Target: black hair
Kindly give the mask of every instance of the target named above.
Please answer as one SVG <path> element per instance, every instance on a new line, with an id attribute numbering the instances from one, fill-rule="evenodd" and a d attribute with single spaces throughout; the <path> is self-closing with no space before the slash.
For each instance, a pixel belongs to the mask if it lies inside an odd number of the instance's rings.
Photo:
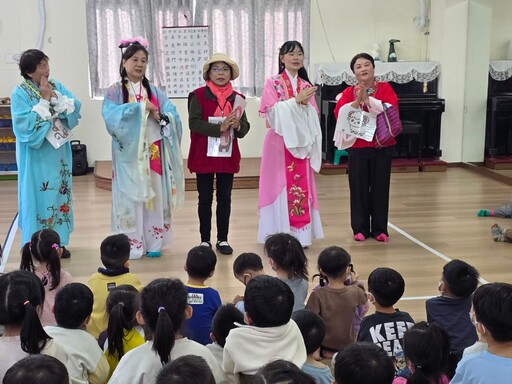
<path id="1" fill-rule="evenodd" d="M 267 256 L 281 269 L 287 272 L 289 279 L 295 279 L 296 278 L 308 280 L 307 259 L 301 244 L 294 236 L 286 233 L 277 233 L 267 237 L 264 246 L 264 250 Z"/>
<path id="2" fill-rule="evenodd" d="M 468 297 L 474 292 L 478 285 L 479 272 L 474 267 L 463 261 L 455 259 L 444 265 L 442 276 L 444 282 L 448 288 L 455 296 L 463 298 Z"/>
<path id="3" fill-rule="evenodd" d="M 19 270 L 0 275 L 0 325 L 9 326 L 20 326 L 20 332 L 21 346 L 22 350 L 30 354 L 36 354 L 41 352 L 45 347 L 47 342 L 50 338 L 43 328 L 36 308 L 43 305 L 45 296 L 44 288 L 40 280 L 33 273 L 26 271 Z"/>
<path id="4" fill-rule="evenodd" d="M 259 271 L 263 270 L 263 266 L 261 257 L 255 253 L 249 252 L 240 254 L 234 261 L 233 264 L 233 272 L 235 276 L 242 275 L 245 271 L 250 270 Z"/>
<path id="5" fill-rule="evenodd" d="M 512 324 L 512 285 L 507 283 L 491 283 L 480 286 L 474 293 L 472 301 L 476 319 L 480 323 L 488 330 L 495 341 L 502 343 L 512 341 L 512 327 L 509 325 Z"/>
<path id="6" fill-rule="evenodd" d="M 132 330 L 137 324 L 136 316 L 139 306 L 139 293 L 137 290 L 133 291 L 124 289 L 120 286 L 111 290 L 107 296 L 106 305 L 106 312 L 108 315 L 108 324 L 107 331 L 108 345 L 107 354 L 112 356 L 119 361 L 124 354 L 124 343 L 126 335 L 126 331 Z"/>
<path id="7" fill-rule="evenodd" d="M 19 63 L 20 74 L 27 80 L 31 80 L 30 73 L 34 73 L 37 69 L 38 64 L 39 64 L 44 60 L 48 61 L 50 59 L 43 52 L 37 49 L 31 49 L 24 51 L 21 55 Z"/>
<path id="8" fill-rule="evenodd" d="M 261 327 L 271 327 L 280 326 L 288 323 L 291 317 L 294 303 L 294 294 L 288 285 L 278 278 L 266 275 L 260 275 L 251 279 L 247 284 L 244 295 L 244 300 L 245 310 L 252 320 L 254 326 Z"/>
<path id="9" fill-rule="evenodd" d="M 235 322 L 242 324 L 244 323 L 244 315 L 232 304 L 226 304 L 219 307 L 212 320 L 212 324 L 211 329 L 217 343 L 222 347 L 224 347 L 227 337 L 231 329 L 236 328 Z"/>
<path id="10" fill-rule="evenodd" d="M 129 99 L 129 93 L 127 87 L 124 85 L 128 83 L 127 77 L 127 73 L 124 67 L 123 59 L 124 61 L 128 60 L 139 51 L 143 51 L 146 57 L 149 58 L 149 54 L 148 50 L 137 42 L 134 42 L 125 49 L 122 54 L 122 58 L 120 63 L 120 67 L 119 71 L 123 86 L 122 88 L 123 98 L 123 103 L 127 103 Z M 142 84 L 146 90 L 149 101 L 152 97 L 151 87 L 148 80 L 144 74 L 142 80 Z"/>
<path id="11" fill-rule="evenodd" d="M 252 381 L 252 384 L 315 384 L 316 382 L 312 377 L 303 371 L 291 362 L 284 360 L 276 360 L 266 364 L 258 370 Z"/>
<path id="12" fill-rule="evenodd" d="M 31 238 L 31 241 L 24 244 L 21 254 L 20 269 L 35 272 L 35 268 L 34 261 L 46 263 L 46 268 L 50 275 L 50 279 L 43 277 L 43 285 L 50 284 L 50 290 L 57 288 L 59 286 L 61 277 L 61 264 L 58 249 L 61 247 L 60 242 L 60 238 L 57 232 L 51 229 L 44 229 L 34 232 Z"/>
<path id="13" fill-rule="evenodd" d="M 33 384 L 45 384 L 49 383 L 58 384 L 69 384 L 69 375 L 66 366 L 60 361 L 54 357 L 42 354 L 32 354 L 18 361 L 7 370 L 2 381 L 3 384 L 24 384 L 28 383 Z"/>
<path id="14" fill-rule="evenodd" d="M 155 384 L 215 384 L 216 382 L 211 369 L 203 357 L 195 355 L 184 355 L 164 365 L 158 374 L 156 378 Z"/>
<path id="15" fill-rule="evenodd" d="M 307 309 L 304 309 L 293 312 L 291 317 L 295 322 L 299 328 L 304 340 L 307 354 L 310 355 L 320 348 L 326 332 L 326 326 L 324 320 L 319 315 L 312 311 Z"/>
<path id="16" fill-rule="evenodd" d="M 320 271 L 321 268 L 322 273 L 328 276 L 335 278 L 341 277 L 345 274 L 347 269 L 351 263 L 351 258 L 347 251 L 340 247 L 336 246 L 331 246 L 324 249 L 320 254 L 318 258 L 317 265 Z"/>
<path id="17" fill-rule="evenodd" d="M 151 331 L 153 338 L 153 350 L 158 353 L 161 361 L 164 364 L 168 362 L 170 358 L 170 354 L 174 346 L 176 333 L 178 332 L 185 318 L 185 312 L 188 306 L 188 293 L 183 283 L 178 279 L 158 278 L 149 283 L 141 292 L 140 301 L 141 301 L 140 308 L 146 326 Z"/>
<path id="18" fill-rule="evenodd" d="M 105 238 L 102 242 L 100 246 L 100 250 L 101 260 L 105 268 L 114 270 L 122 268 L 126 263 L 129 259 L 130 253 L 130 241 L 127 235 L 123 234 L 115 234 Z"/>
<path id="19" fill-rule="evenodd" d="M 447 366 L 450 347 L 449 335 L 444 329 L 435 323 L 428 323 L 422 320 L 405 332 L 403 342 L 404 357 L 416 367 L 407 380 L 407 384 L 424 384 L 439 383 Z"/>
<path id="20" fill-rule="evenodd" d="M 374 59 L 372 56 L 367 53 L 359 53 L 354 56 L 350 62 L 350 67 L 353 73 L 354 71 L 354 67 L 357 60 L 361 58 L 365 59 L 370 61 L 373 67 L 374 68 L 375 68 L 375 64 Z"/>
<path id="21" fill-rule="evenodd" d="M 196 246 L 189 251 L 187 255 L 186 264 L 187 273 L 190 277 L 194 278 L 203 279 L 207 279 L 215 270 L 217 259 L 215 252 L 210 247 L 200 246 Z"/>
<path id="22" fill-rule="evenodd" d="M 357 342 L 349 345 L 338 352 L 335 358 L 334 367 L 334 376 L 337 383 L 348 384 L 392 384 L 395 374 L 395 367 L 392 358 L 379 346 L 371 342 Z"/>
<path id="23" fill-rule="evenodd" d="M 280 47 L 278 59 L 278 73 L 281 74 L 285 69 L 284 62 L 283 64 L 281 60 L 283 56 L 287 53 L 292 52 L 295 48 L 299 48 L 302 53 L 305 54 L 303 47 L 300 42 L 296 41 L 287 41 Z M 307 71 L 304 66 L 298 70 L 298 75 L 301 79 L 305 80 L 309 83 L 311 83 L 308 76 Z"/>
<path id="24" fill-rule="evenodd" d="M 94 299 L 92 291 L 87 285 L 80 283 L 70 283 L 59 289 L 55 297 L 54 310 L 55 318 L 58 326 L 71 329 L 79 329 L 84 327 L 86 319 L 90 316 L 92 312 Z"/>
<path id="25" fill-rule="evenodd" d="M 372 294 L 379 305 L 383 307 L 392 307 L 403 295 L 405 288 L 405 281 L 400 273 L 393 269 L 385 267 L 380 267 L 371 272 L 368 278 L 368 291 Z"/>

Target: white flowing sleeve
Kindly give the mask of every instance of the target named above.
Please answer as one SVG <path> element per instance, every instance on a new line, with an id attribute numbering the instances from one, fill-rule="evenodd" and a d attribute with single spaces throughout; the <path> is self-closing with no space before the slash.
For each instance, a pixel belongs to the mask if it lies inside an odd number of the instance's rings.
<path id="1" fill-rule="evenodd" d="M 55 92 L 57 96 L 56 97 L 52 97 L 50 101 L 53 106 L 55 111 L 59 114 L 64 113 L 69 114 L 74 112 L 75 108 L 75 104 L 73 99 L 61 94 L 60 92 L 56 91 Z"/>
<path id="2" fill-rule="evenodd" d="M 50 102 L 42 98 L 41 98 L 38 104 L 37 104 L 32 107 L 32 111 L 37 113 L 43 120 L 47 121 L 51 119 L 52 115 L 50 111 Z"/>

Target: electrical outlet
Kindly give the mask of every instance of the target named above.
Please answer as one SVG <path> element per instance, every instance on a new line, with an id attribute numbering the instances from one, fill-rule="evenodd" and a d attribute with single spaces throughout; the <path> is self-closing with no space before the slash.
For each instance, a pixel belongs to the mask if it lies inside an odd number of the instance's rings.
<path id="1" fill-rule="evenodd" d="M 21 56 L 20 54 L 6 54 L 5 57 L 5 63 L 8 64 L 18 64 L 20 60 Z"/>

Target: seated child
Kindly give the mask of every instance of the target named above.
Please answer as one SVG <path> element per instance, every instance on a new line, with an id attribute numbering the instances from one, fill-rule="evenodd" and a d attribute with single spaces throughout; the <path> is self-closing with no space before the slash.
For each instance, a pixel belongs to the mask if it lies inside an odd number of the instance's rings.
<path id="1" fill-rule="evenodd" d="M 204 358 L 200 356 L 192 355 L 185 355 L 171 361 L 162 367 L 156 378 L 155 384 L 217 384 L 211 370 Z"/>
<path id="2" fill-rule="evenodd" d="M 45 290 L 45 300 L 41 316 L 41 323 L 43 326 L 55 324 L 55 318 L 53 312 L 53 307 L 56 294 L 60 288 L 73 281 L 72 276 L 66 271 L 61 268 L 61 259 L 65 248 L 60 246 L 60 237 L 57 232 L 51 229 L 44 229 L 36 232 L 32 235 L 31 240 L 23 246 L 21 256 L 20 269 L 29 271 L 35 274 L 41 281 Z"/>
<path id="3" fill-rule="evenodd" d="M 235 323 L 244 324 L 244 315 L 232 304 L 226 304 L 219 307 L 212 320 L 212 331 L 210 336 L 213 343 L 208 344 L 206 346 L 213 354 L 222 367 L 223 362 L 223 349 L 225 345 L 226 339 L 231 329 L 238 327 Z"/>
<path id="4" fill-rule="evenodd" d="M 267 364 L 258 370 L 251 383 L 252 384 L 267 384 L 271 383 L 288 384 L 316 384 L 315 379 L 302 370 L 300 370 L 296 365 L 285 360 L 276 360 Z"/>
<path id="5" fill-rule="evenodd" d="M 455 384 L 468 384 L 501 383 L 511 382 L 512 373 L 512 285 L 507 283 L 494 283 L 483 285 L 476 289 L 472 298 L 472 308 L 470 316 L 482 341 L 488 343 L 488 349 L 480 352 L 467 355 L 458 363 L 455 375 L 450 383 Z"/>
<path id="6" fill-rule="evenodd" d="M 246 325 L 242 325 L 230 331 L 224 347 L 223 366 L 226 375 L 231 383 L 239 383 L 239 374 L 248 375 L 254 375 L 264 365 L 271 360 L 282 359 L 289 361 L 301 368 L 307 357 L 305 346 L 299 328 L 291 318 L 294 300 L 293 293 L 287 284 L 279 279 L 271 276 L 261 275 L 250 280 L 245 289 L 245 321 Z"/>
<path id="7" fill-rule="evenodd" d="M 302 246 L 298 239 L 290 234 L 284 233 L 277 233 L 267 237 L 264 246 L 265 254 L 268 256 L 271 267 L 276 273 L 277 277 L 286 283 L 290 288 L 294 295 L 294 303 L 293 312 L 304 308 L 309 286 L 308 282 L 307 259 Z"/>
<path id="8" fill-rule="evenodd" d="M 378 268 L 371 272 L 368 278 L 368 297 L 370 301 L 375 307 L 375 313 L 366 317 L 362 320 L 357 339 L 359 341 L 373 342 L 385 350 L 394 360 L 399 376 L 406 367 L 406 364 L 402 348 L 402 342 L 405 332 L 415 324 L 412 318 L 408 313 L 394 308 L 394 306 L 403 295 L 405 287 L 405 283 L 403 278 L 398 271 L 389 268 L 383 267 Z"/>
<path id="9" fill-rule="evenodd" d="M 92 334 L 95 338 L 99 337 L 100 333 L 106 330 L 108 318 L 105 311 L 106 301 L 109 291 L 118 285 L 127 284 L 134 286 L 139 292 L 142 288 L 142 284 L 139 278 L 134 274 L 129 271 L 130 242 L 128 238 L 125 234 L 117 234 L 106 237 L 101 244 L 100 249 L 101 260 L 104 266 L 99 268 L 97 272 L 90 277 L 87 284 L 92 291 L 94 296 L 94 301 L 91 319 L 87 325 L 87 331 Z"/>
<path id="10" fill-rule="evenodd" d="M 464 349 L 474 344 L 478 339 L 475 328 L 471 322 L 469 314 L 471 307 L 471 296 L 477 287 L 479 275 L 478 271 L 472 266 L 461 260 L 453 260 L 444 265 L 441 278 L 439 282 L 438 289 L 441 295 L 430 299 L 426 301 L 426 309 L 427 321 L 430 323 L 436 323 L 446 330 L 450 336 L 450 349 L 451 353 L 448 374 L 452 377 L 458 361 L 462 358 Z"/>
<path id="11" fill-rule="evenodd" d="M 51 337 L 62 345 L 68 355 L 67 367 L 70 378 L 73 383 L 105 383 L 108 377 L 109 365 L 95 338 L 85 330 L 91 314 L 93 305 L 93 295 L 91 290 L 85 285 L 81 283 L 71 283 L 60 289 L 55 298 L 54 313 L 58 326 L 48 326 L 44 329 Z"/>
<path id="12" fill-rule="evenodd" d="M 185 270 L 188 275 L 188 280 L 185 285 L 188 293 L 188 303 L 192 308 L 192 315 L 185 323 L 184 335 L 193 340 L 203 345 L 209 344 L 211 341 L 210 337 L 212 320 L 215 313 L 222 304 L 220 296 L 217 290 L 205 285 L 205 281 L 209 278 L 213 276 L 217 260 L 216 254 L 210 247 L 200 246 L 196 246 L 189 251 L 186 259 Z"/>
<path id="13" fill-rule="evenodd" d="M 385 351 L 374 343 L 364 342 L 360 342 L 349 345 L 336 354 L 334 364 L 334 374 L 335 380 L 332 384 L 391 384 L 394 378 L 395 368 L 392 360 Z"/>
<path id="14" fill-rule="evenodd" d="M 449 349 L 449 335 L 445 330 L 435 323 L 431 324 L 423 321 L 416 324 L 404 333 L 403 348 L 408 369 L 410 372 L 409 378 L 399 377 L 394 378 L 393 384 L 422 383 L 448 384 L 449 380 L 444 371 L 448 361 Z"/>
<path id="15" fill-rule="evenodd" d="M 57 359 L 51 356 L 40 354 L 33 355 L 30 355 L 20 360 L 9 368 L 5 374 L 2 383 L 5 384 L 46 384 L 50 383 L 55 384 L 69 384 L 69 376 L 65 365 Z"/>
<path id="16" fill-rule="evenodd" d="M 233 273 L 236 279 L 243 283 L 245 286 L 249 282 L 251 278 L 263 274 L 265 274 L 262 262 L 261 257 L 255 253 L 247 252 L 249 253 L 243 253 L 238 256 L 233 263 Z M 233 303 L 243 314 L 245 311 L 243 296 L 237 295 L 233 300 Z"/>
<path id="17" fill-rule="evenodd" d="M 292 314 L 292 320 L 294 320 L 298 326 L 304 339 L 307 355 L 306 363 L 302 366 L 302 370 L 314 378 L 317 384 L 331 384 L 334 379 L 331 373 L 330 367 L 318 361 L 314 357 L 314 355 L 319 353 L 320 348 L 325 335 L 326 329 L 324 320 L 321 317 L 310 310 L 305 309 L 297 311 Z"/>
<path id="18" fill-rule="evenodd" d="M 326 334 L 322 343 L 321 349 L 322 357 L 331 358 L 335 352 L 356 340 L 356 335 L 354 331 L 354 316 L 358 307 L 365 305 L 367 300 L 364 290 L 358 286 L 357 276 L 351 269 L 351 257 L 343 248 L 332 246 L 323 250 L 318 257 L 318 267 L 320 274 L 327 277 L 329 284 L 312 292 L 308 300 L 306 307 L 322 317 L 326 325 Z M 353 285 L 346 286 L 345 282 L 350 276 Z"/>

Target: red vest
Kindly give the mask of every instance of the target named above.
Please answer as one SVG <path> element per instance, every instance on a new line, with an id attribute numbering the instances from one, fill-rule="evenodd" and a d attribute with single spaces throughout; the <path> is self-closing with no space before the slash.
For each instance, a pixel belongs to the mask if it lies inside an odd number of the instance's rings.
<path id="1" fill-rule="evenodd" d="M 240 169 L 240 161 L 241 157 L 236 136 L 233 140 L 232 157 L 207 157 L 207 148 L 208 136 L 191 131 L 190 136 L 191 139 L 188 160 L 188 167 L 191 173 L 238 173 Z M 202 116 L 203 120 L 208 121 L 208 117 L 213 116 L 218 104 L 216 98 L 206 86 L 197 89 L 189 95 L 189 100 L 194 94 L 202 108 Z M 242 95 L 234 91 L 227 99 L 233 105 L 235 97 L 237 94 L 243 97 Z"/>

